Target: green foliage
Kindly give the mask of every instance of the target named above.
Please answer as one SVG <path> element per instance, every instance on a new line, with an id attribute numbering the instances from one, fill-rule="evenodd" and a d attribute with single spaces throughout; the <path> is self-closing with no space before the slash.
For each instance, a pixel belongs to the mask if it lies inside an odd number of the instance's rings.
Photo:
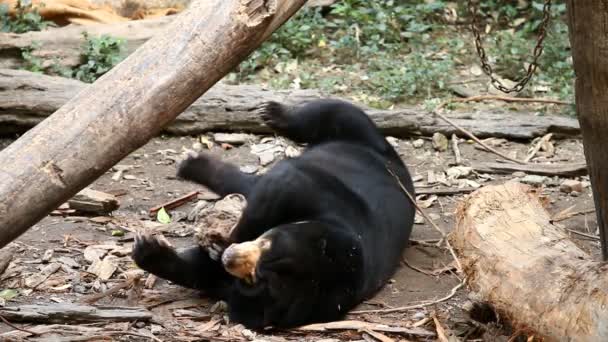
<path id="1" fill-rule="evenodd" d="M 345 0 L 335 3 L 324 17 L 319 9 L 305 8 L 301 10 L 281 28 L 247 60 L 240 64 L 236 73 L 228 78 L 233 81 L 244 81 L 262 78 L 267 80 L 271 86 L 281 88 L 293 86 L 305 87 L 317 87 L 337 92 L 348 90 L 373 94 L 370 98 L 373 104 L 384 106 L 409 96 L 428 96 L 431 91 L 443 89 L 452 63 L 446 60 L 432 61 L 423 57 L 423 52 L 408 56 L 410 48 L 429 42 L 445 5 L 440 1 L 427 3 L 421 0 L 409 2 L 388 0 L 382 1 Z M 335 73 L 321 74 L 305 67 L 313 63 L 300 63 L 296 61 L 313 59 L 336 65 Z M 321 64 L 315 68 L 324 68 Z"/>
<path id="2" fill-rule="evenodd" d="M 40 73 L 44 71 L 43 64 L 43 60 L 40 58 L 34 55 L 35 50 L 39 48 L 40 46 L 39 42 L 34 42 L 29 46 L 21 49 L 21 56 L 24 60 L 24 64 L 23 69 L 33 72 L 37 72 Z"/>
<path id="3" fill-rule="evenodd" d="M 0 4 L 0 32 L 4 32 L 23 33 L 31 31 L 39 31 L 43 30 L 48 26 L 52 25 L 51 21 L 44 21 L 36 9 L 32 7 L 31 0 L 18 0 L 15 9 L 15 14 L 11 17 L 9 14 L 9 7 L 5 4 Z"/>
<path id="4" fill-rule="evenodd" d="M 73 77 L 84 82 L 91 83 L 104 74 L 117 64 L 123 59 L 124 40 L 106 35 L 98 37 L 91 37 L 85 32 L 83 34 L 85 41 L 81 55 L 81 63 L 74 71 Z"/>

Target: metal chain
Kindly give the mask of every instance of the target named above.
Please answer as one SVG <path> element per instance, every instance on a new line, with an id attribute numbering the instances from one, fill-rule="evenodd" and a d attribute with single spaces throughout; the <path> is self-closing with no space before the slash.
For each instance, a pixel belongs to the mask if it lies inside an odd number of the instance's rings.
<path id="1" fill-rule="evenodd" d="M 528 66 L 526 75 L 518 81 L 513 87 L 509 88 L 502 84 L 502 82 L 494 76 L 492 66 L 489 64 L 487 56 L 482 44 L 482 40 L 480 32 L 477 27 L 477 14 L 478 8 L 476 0 L 467 0 L 468 5 L 472 18 L 471 29 L 475 38 L 475 46 L 482 65 L 482 69 L 486 75 L 490 77 L 492 85 L 497 89 L 505 93 L 518 92 L 522 91 L 535 72 L 538 66 L 538 60 L 543 51 L 543 42 L 545 38 L 551 14 L 551 0 L 545 0 L 543 8 L 543 17 L 541 25 L 539 29 L 539 34 L 536 45 L 533 51 L 533 60 Z"/>

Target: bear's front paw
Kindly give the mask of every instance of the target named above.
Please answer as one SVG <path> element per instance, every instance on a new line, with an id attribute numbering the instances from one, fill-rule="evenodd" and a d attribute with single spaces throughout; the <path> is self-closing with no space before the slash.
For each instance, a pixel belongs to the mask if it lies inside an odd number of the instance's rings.
<path id="1" fill-rule="evenodd" d="M 276 102 L 271 101 L 261 105 L 259 109 L 259 113 L 264 123 L 274 130 L 278 132 L 283 132 L 289 129 L 289 125 L 290 117 L 289 111 L 287 107 L 281 104 Z"/>
<path id="2" fill-rule="evenodd" d="M 136 236 L 131 256 L 135 263 L 140 267 L 147 270 L 147 265 L 154 265 L 168 260 L 176 254 L 175 250 L 173 248 L 163 236 L 154 236 L 150 234 L 144 234 L 138 233 Z"/>

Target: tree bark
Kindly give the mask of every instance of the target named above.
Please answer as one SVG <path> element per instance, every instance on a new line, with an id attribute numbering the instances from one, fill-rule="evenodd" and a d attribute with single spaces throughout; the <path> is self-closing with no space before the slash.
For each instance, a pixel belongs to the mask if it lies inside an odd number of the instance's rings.
<path id="1" fill-rule="evenodd" d="M 537 193 L 530 187 L 519 183 L 510 182 L 503 185 L 487 186 L 470 195 L 461 205 L 458 212 L 456 226 L 450 238 L 463 266 L 470 287 L 477 297 L 492 304 L 502 317 L 509 319 L 515 328 L 534 334 L 549 341 L 608 341 L 608 335 L 608 272 L 608 266 L 603 262 L 595 261 L 572 241 L 564 229 L 550 223 L 550 216 L 543 206 Z"/>
<path id="2" fill-rule="evenodd" d="M 320 92 L 315 90 L 283 90 L 273 91 L 254 85 L 242 85 L 234 86 L 221 84 L 216 85 L 189 107 L 164 129 L 167 133 L 179 135 L 192 135 L 210 131 L 225 131 L 259 133 L 271 133 L 270 129 L 264 125 L 256 113 L 255 108 L 264 102 L 271 101 L 293 104 L 326 97 Z M 22 133 L 40 122 L 88 85 L 78 81 L 23 71 L 0 69 L 0 135 Z M 479 137 L 503 137 L 513 139 L 530 139 L 551 132 L 560 137 L 570 137 L 579 135 L 577 119 L 560 116 L 537 116 L 532 113 L 494 112 L 471 113 L 467 112 L 450 112 L 447 116 Z M 367 110 L 370 116 L 384 134 L 399 137 L 411 136 L 416 134 L 431 135 L 436 132 L 447 134 L 461 134 L 450 125 L 417 108 L 400 108 L 395 110 Z"/>
<path id="3" fill-rule="evenodd" d="M 38 304 L 14 306 L 9 306 L 0 308 L 0 315 L 11 321 L 25 322 L 44 323 L 48 324 L 55 323 L 66 323 L 68 324 L 90 322 L 109 322 L 132 321 L 149 321 L 152 317 L 152 313 L 144 308 L 132 307 L 123 307 L 95 306 L 80 304 L 62 303 L 56 304 Z"/>
<path id="4" fill-rule="evenodd" d="M 101 175 L 131 152 L 142 146 L 245 58 L 275 30 L 301 7 L 306 0 L 198 0 L 191 3 L 188 9 L 177 17 L 166 30 L 148 41 L 125 60 L 90 86 L 81 91 L 52 115 L 0 152 L 0 247 L 4 246 Z"/>
<path id="5" fill-rule="evenodd" d="M 24 66 L 24 60 L 21 56 L 21 49 L 30 48 L 34 42 L 39 45 L 33 52 L 33 55 L 43 60 L 43 67 L 48 68 L 54 63 L 64 67 L 73 68 L 81 63 L 81 53 L 84 42 L 83 33 L 86 32 L 92 36 L 110 35 L 125 40 L 125 48 L 123 52 L 125 56 L 129 55 L 148 40 L 163 31 L 178 16 L 168 16 L 155 19 L 150 19 L 109 24 L 82 25 L 70 25 L 65 27 L 51 28 L 41 31 L 32 31 L 21 34 L 0 32 L 0 68 L 7 68 L 16 69 Z"/>
<path id="6" fill-rule="evenodd" d="M 577 113 L 581 128 L 586 159 L 589 170 L 602 246 L 602 252 L 604 260 L 608 260 L 608 154 L 606 132 L 608 132 L 608 98 L 606 94 L 608 90 L 608 31 L 606 27 L 608 20 L 608 2 L 597 0 L 589 0 L 583 1 L 567 0 L 569 27 L 576 81 L 575 92 Z"/>

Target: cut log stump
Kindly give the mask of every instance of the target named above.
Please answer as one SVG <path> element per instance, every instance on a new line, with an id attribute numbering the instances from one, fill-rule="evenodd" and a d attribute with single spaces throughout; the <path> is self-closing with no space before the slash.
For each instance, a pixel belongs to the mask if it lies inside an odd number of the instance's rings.
<path id="1" fill-rule="evenodd" d="M 608 264 L 594 260 L 572 241 L 565 230 L 550 223 L 550 216 L 543 206 L 538 194 L 529 186 L 513 182 L 502 185 L 487 186 L 469 195 L 459 209 L 456 228 L 450 237 L 460 259 L 470 287 L 481 299 L 493 305 L 497 312 L 508 319 L 515 327 L 550 341 L 608 341 Z"/>

